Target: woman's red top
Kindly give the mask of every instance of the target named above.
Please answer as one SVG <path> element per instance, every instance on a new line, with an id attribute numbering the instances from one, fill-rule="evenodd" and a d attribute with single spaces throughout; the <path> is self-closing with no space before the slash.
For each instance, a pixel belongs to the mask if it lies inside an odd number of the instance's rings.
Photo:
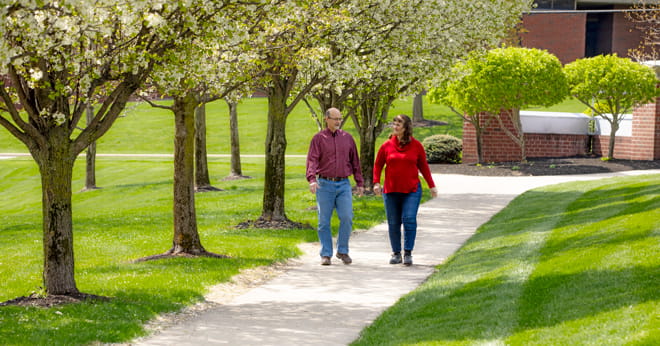
<path id="1" fill-rule="evenodd" d="M 373 172 L 373 183 L 380 183 L 382 170 L 385 165 L 385 180 L 383 186 L 383 193 L 397 192 L 406 193 L 416 192 L 419 181 L 419 173 L 421 173 L 430 188 L 436 187 L 434 183 L 423 146 L 419 141 L 411 137 L 411 141 L 407 144 L 403 146 L 399 145 L 398 137 L 392 135 L 380 148 L 376 157 Z"/>

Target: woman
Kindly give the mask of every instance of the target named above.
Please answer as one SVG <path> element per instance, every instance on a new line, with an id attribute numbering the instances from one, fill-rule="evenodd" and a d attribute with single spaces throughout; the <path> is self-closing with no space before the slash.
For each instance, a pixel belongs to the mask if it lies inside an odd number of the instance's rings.
<path id="1" fill-rule="evenodd" d="M 382 191 L 388 221 L 389 237 L 392 250 L 390 264 L 397 264 L 402 263 L 401 248 L 401 227 L 403 223 L 404 233 L 404 248 L 403 264 L 408 266 L 412 265 L 412 252 L 415 242 L 417 226 L 417 212 L 421 200 L 422 190 L 418 172 L 420 172 L 430 188 L 432 197 L 437 197 L 437 191 L 426 159 L 426 155 L 422 144 L 412 136 L 412 120 L 407 116 L 402 114 L 395 117 L 392 124 L 392 133 L 389 139 L 380 147 L 375 162 L 373 173 L 373 192 L 379 196 Z M 385 174 L 384 189 L 380 186 L 381 172 L 385 165 Z"/>

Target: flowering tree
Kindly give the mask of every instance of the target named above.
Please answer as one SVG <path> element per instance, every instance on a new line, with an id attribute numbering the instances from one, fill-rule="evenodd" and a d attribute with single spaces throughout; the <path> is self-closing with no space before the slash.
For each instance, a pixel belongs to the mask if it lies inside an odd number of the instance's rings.
<path id="1" fill-rule="evenodd" d="M 93 2 L 79 1 L 35 1 L 7 1 L 0 9 L 0 74 L 8 77 L 0 81 L 0 124 L 26 145 L 40 170 L 43 196 L 44 286 L 47 294 L 68 295 L 79 294 L 74 277 L 73 233 L 71 199 L 71 185 L 73 165 L 78 155 L 91 143 L 106 133 L 117 118 L 131 95 L 146 79 L 156 64 L 166 63 L 170 57 L 169 53 L 185 43 L 197 21 L 204 21 L 214 12 L 214 6 L 204 1 L 188 1 L 187 6 L 161 1 L 98 0 Z M 85 111 L 93 100 L 99 101 L 95 114 L 89 124 L 80 123 Z"/>
<path id="2" fill-rule="evenodd" d="M 645 61 L 656 61 L 660 60 L 660 2 L 649 0 L 639 0 L 633 7 L 635 11 L 626 12 L 626 18 L 634 23 L 636 28 L 642 33 L 640 44 L 636 48 L 629 50 L 628 54 L 636 60 L 640 62 Z"/>
<path id="3" fill-rule="evenodd" d="M 254 40 L 254 36 L 250 34 L 256 22 L 264 18 L 264 8 L 258 1 L 243 2 L 216 3 L 213 14 L 192 28 L 195 37 L 176 51 L 170 52 L 170 58 L 167 63 L 155 67 L 148 84 L 158 89 L 159 93 L 171 96 L 174 103 L 169 107 L 149 101 L 153 106 L 170 110 L 175 117 L 174 156 L 174 199 L 173 210 L 174 230 L 172 248 L 162 254 L 148 257 L 146 259 L 160 258 L 166 256 L 186 255 L 216 257 L 226 257 L 205 250 L 201 243 L 197 227 L 194 193 L 195 189 L 195 150 L 200 148 L 195 147 L 196 131 L 200 126 L 196 121 L 196 113 L 204 103 L 227 97 L 229 93 L 247 85 L 246 81 L 250 79 L 255 59 L 253 50 L 243 48 Z"/>
<path id="4" fill-rule="evenodd" d="M 255 86 L 261 89 L 268 97 L 268 119 L 265 149 L 265 174 L 262 213 L 256 222 L 251 222 L 255 227 L 292 228 L 303 226 L 288 219 L 285 213 L 284 202 L 285 174 L 285 154 L 287 145 L 285 129 L 288 116 L 295 107 L 310 90 L 324 79 L 328 70 L 332 68 L 329 57 L 330 48 L 328 44 L 330 35 L 338 24 L 348 20 L 345 6 L 349 1 L 335 0 L 298 0 L 283 2 L 270 8 L 268 12 L 270 20 L 263 23 L 262 29 L 265 39 L 251 48 L 262 52 L 261 78 L 255 78 Z"/>
<path id="5" fill-rule="evenodd" d="M 603 118 L 611 124 L 607 159 L 613 158 L 616 135 L 624 114 L 629 112 L 636 107 L 650 101 L 659 95 L 657 87 L 658 80 L 652 68 L 615 55 L 601 55 L 596 57 L 580 59 L 568 64 L 564 68 L 567 77 L 571 95 L 590 108 L 594 115 Z"/>
<path id="6" fill-rule="evenodd" d="M 390 107 L 399 97 L 415 95 L 431 84 L 436 84 L 446 76 L 452 65 L 472 51 L 493 47 L 517 23 L 522 12 L 530 8 L 532 2 L 528 0 L 429 1 L 420 0 L 416 1 L 363 1 L 353 6 L 357 9 L 348 30 L 344 30 L 335 44 L 335 68 L 326 87 L 316 91 L 322 108 L 330 106 L 322 100 L 336 102 L 335 106 L 344 106 L 360 135 L 360 156 L 365 185 L 371 185 L 376 140 L 386 126 Z"/>

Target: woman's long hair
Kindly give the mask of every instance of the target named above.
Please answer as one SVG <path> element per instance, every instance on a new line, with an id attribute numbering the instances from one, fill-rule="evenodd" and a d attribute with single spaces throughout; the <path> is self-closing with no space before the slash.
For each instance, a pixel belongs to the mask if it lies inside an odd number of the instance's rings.
<path id="1" fill-rule="evenodd" d="M 401 137 L 399 140 L 400 145 L 403 146 L 410 143 L 412 137 L 413 131 L 412 121 L 406 114 L 400 114 L 395 117 L 393 121 L 403 123 L 403 132 Z"/>

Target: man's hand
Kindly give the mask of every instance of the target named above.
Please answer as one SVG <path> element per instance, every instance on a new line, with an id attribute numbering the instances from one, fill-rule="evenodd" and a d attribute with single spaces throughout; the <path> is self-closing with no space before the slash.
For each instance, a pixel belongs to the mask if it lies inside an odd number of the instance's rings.
<path id="1" fill-rule="evenodd" d="M 315 194 L 317 189 L 317 185 L 318 186 L 316 182 L 313 182 L 309 184 L 309 189 L 311 193 Z"/>
<path id="2" fill-rule="evenodd" d="M 358 186 L 357 189 L 357 194 L 360 198 L 361 197 L 364 195 L 364 187 Z"/>
<path id="3" fill-rule="evenodd" d="M 373 192 L 377 195 L 381 195 L 382 191 L 381 185 L 378 183 L 377 183 L 373 185 Z"/>

